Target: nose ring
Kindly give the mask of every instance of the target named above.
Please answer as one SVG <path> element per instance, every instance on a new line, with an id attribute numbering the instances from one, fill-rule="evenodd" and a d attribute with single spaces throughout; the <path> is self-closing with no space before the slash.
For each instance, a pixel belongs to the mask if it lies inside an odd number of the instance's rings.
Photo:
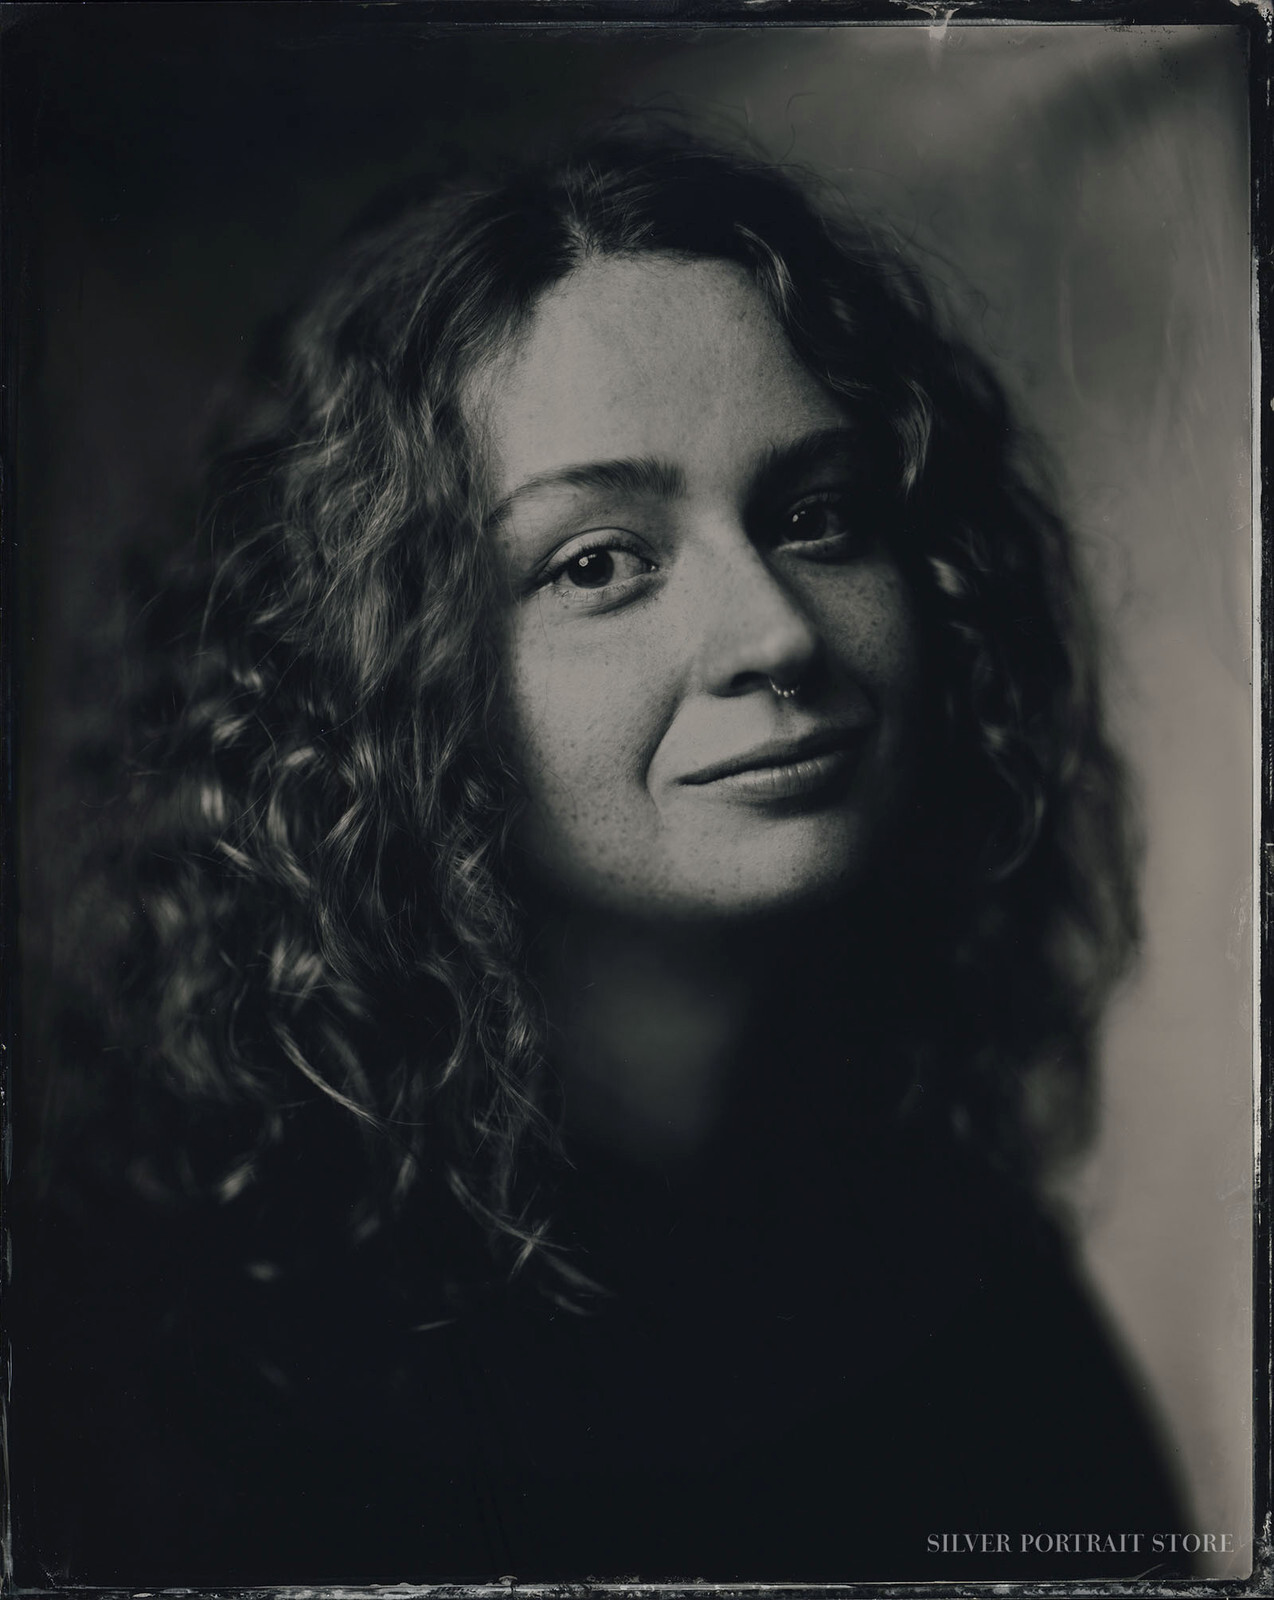
<path id="1" fill-rule="evenodd" d="M 799 684 L 793 684 L 789 686 L 781 686 L 773 677 L 767 679 L 771 691 L 779 698 L 785 700 L 793 699 L 799 694 L 800 688 Z"/>

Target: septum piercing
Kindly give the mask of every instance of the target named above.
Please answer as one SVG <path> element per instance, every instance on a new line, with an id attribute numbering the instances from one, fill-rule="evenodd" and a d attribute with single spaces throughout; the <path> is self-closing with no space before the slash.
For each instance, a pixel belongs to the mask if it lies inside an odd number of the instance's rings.
<path id="1" fill-rule="evenodd" d="M 782 686 L 772 677 L 767 680 L 770 688 L 777 697 L 785 700 L 795 698 L 799 692 L 799 685 Z"/>

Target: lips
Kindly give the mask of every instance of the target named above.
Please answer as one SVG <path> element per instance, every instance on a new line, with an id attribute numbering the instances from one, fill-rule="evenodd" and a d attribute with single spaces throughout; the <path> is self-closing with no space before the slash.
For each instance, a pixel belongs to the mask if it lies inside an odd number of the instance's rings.
<path id="1" fill-rule="evenodd" d="M 758 801 L 794 799 L 817 794 L 850 778 L 856 768 L 869 731 L 863 727 L 820 729 L 799 737 L 770 741 L 738 755 L 713 763 L 682 778 L 680 783 L 695 787 L 715 786 L 718 790 Z"/>

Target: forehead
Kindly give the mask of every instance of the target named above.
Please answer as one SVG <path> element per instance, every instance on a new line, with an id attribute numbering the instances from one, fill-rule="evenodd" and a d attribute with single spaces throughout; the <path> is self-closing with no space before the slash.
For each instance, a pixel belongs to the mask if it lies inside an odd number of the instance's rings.
<path id="1" fill-rule="evenodd" d="M 742 268 L 726 262 L 647 256 L 635 258 L 600 258 L 587 262 L 545 295 L 516 345 L 482 375 L 475 392 L 490 452 L 494 494 L 500 498 L 531 477 L 591 461 L 645 456 L 675 463 L 691 480 L 704 481 L 746 467 L 758 453 L 819 428 L 836 426 L 845 415 L 798 359 L 759 291 Z"/>

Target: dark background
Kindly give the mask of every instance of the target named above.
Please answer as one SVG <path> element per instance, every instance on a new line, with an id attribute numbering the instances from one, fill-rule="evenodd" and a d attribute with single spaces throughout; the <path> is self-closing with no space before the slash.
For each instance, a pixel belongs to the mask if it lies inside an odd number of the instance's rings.
<path id="1" fill-rule="evenodd" d="M 1251 380 L 1245 36 L 1241 28 L 934 24 L 832 28 L 596 26 L 576 29 L 436 26 L 421 7 L 131 4 L 7 9 L 3 45 L 10 451 L 9 512 L 24 868 L 20 916 L 37 941 L 55 937 L 67 886 L 59 866 L 84 800 L 65 776 L 67 751 L 108 724 L 126 611 L 124 565 L 180 543 L 206 434 L 261 319 L 286 302 L 349 219 L 384 185 L 419 171 L 453 173 L 490 150 L 526 149 L 625 103 L 680 108 L 724 136 L 748 136 L 777 158 L 812 166 L 856 208 L 891 220 L 1004 373 L 1029 422 L 1047 438 L 1109 622 L 1115 717 L 1139 775 L 1148 840 L 1145 960 L 1109 1027 L 1103 1134 L 1091 1162 L 1068 1179 L 1094 1276 L 1167 1415 L 1200 1530 L 1234 1534 L 1243 1571 L 1250 1520 L 1251 761 Z M 39 1097 L 41 1061 L 18 1065 L 19 1100 Z"/>

